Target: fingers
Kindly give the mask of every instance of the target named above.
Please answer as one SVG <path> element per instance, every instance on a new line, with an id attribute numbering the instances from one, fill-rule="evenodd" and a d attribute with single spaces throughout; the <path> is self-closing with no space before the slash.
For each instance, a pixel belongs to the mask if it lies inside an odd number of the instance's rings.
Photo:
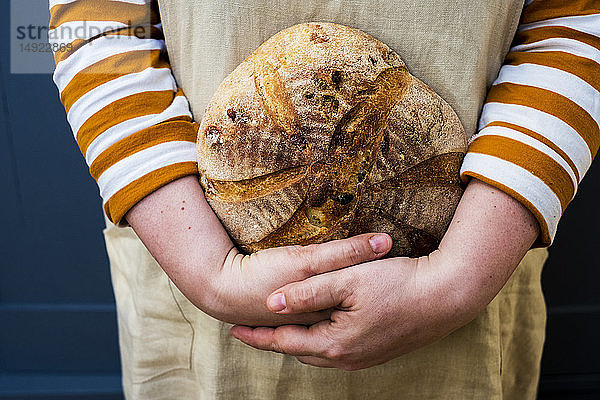
<path id="1" fill-rule="evenodd" d="M 321 321 L 329 321 L 331 316 L 331 310 L 325 310 L 321 311 L 308 313 L 299 313 L 292 315 L 288 315 L 282 314 L 276 315 L 269 313 L 269 317 L 273 318 L 273 316 L 277 317 L 281 317 L 281 319 L 276 319 L 268 326 L 276 326 L 292 324 L 303 325 L 311 325 L 317 323 Z M 267 326 L 253 321 L 245 322 L 240 322 L 243 320 L 239 319 L 235 323 L 244 323 L 248 325 L 255 326 Z"/>
<path id="2" fill-rule="evenodd" d="M 295 282 L 284 286 L 270 295 L 267 300 L 267 307 L 272 311 L 281 314 L 292 314 L 303 313 L 322 310 L 334 307 L 342 303 L 348 296 L 352 289 L 353 273 L 349 270 L 341 270 L 311 277 L 299 282 Z"/>
<path id="3" fill-rule="evenodd" d="M 340 240 L 335 240 L 320 244 L 315 244 L 297 248 L 306 264 L 306 268 L 309 276 L 331 271 L 361 263 L 379 258 L 386 254 L 391 248 L 392 244 L 392 240 L 389 235 L 381 233 L 367 233 Z"/>
<path id="4" fill-rule="evenodd" d="M 302 363 L 305 364 L 318 367 L 327 368 L 336 368 L 336 365 L 332 361 L 318 357 L 310 356 L 296 356 L 297 360 Z"/>
<path id="5" fill-rule="evenodd" d="M 230 332 L 232 336 L 252 347 L 262 350 L 270 351 L 298 356 L 310 356 L 323 357 L 327 354 L 327 350 L 331 347 L 324 332 L 329 325 L 329 321 L 323 321 L 309 327 L 297 325 L 286 325 L 275 328 L 269 328 L 263 327 L 253 328 L 246 326 L 237 325 L 231 328 Z"/>

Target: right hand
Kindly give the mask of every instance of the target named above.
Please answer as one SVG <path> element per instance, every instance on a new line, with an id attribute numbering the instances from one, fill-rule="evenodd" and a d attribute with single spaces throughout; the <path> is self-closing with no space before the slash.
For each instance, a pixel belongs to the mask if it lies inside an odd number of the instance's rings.
<path id="1" fill-rule="evenodd" d="M 286 324 L 308 324 L 329 318 L 329 312 L 311 313 L 285 316 L 272 313 L 266 307 L 266 300 L 270 293 L 286 284 L 306 279 L 314 275 L 380 258 L 391 249 L 391 238 L 383 233 L 384 243 L 376 253 L 370 246 L 369 239 L 377 234 L 366 234 L 316 245 L 279 247 L 265 250 L 246 256 L 241 254 L 234 246 L 227 233 L 205 199 L 203 191 L 196 176 L 186 176 L 170 183 L 153 192 L 137 203 L 126 215 L 127 220 L 152 255 L 179 289 L 197 307 L 217 319 L 236 324 L 270 326 Z"/>
<path id="2" fill-rule="evenodd" d="M 210 315 L 225 322 L 255 326 L 273 326 L 287 324 L 311 324 L 329 318 L 330 311 L 323 311 L 289 315 L 277 315 L 266 308 L 266 299 L 274 290 L 286 284 L 303 280 L 312 276 L 380 258 L 390 250 L 392 242 L 391 238 L 385 234 L 368 233 L 341 240 L 336 240 L 324 243 L 304 246 L 290 246 L 267 249 L 248 255 L 243 255 L 235 247 L 229 251 L 221 268 L 213 278 L 210 292 L 201 308 Z"/>

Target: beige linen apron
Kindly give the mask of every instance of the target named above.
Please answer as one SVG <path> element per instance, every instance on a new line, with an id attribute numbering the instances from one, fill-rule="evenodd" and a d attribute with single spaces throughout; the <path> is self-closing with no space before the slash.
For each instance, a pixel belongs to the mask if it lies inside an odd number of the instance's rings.
<path id="1" fill-rule="evenodd" d="M 474 321 L 438 342 L 377 367 L 351 372 L 305 366 L 289 356 L 255 350 L 231 338 L 228 332 L 230 325 L 217 321 L 195 308 L 173 285 L 130 228 L 118 228 L 110 223 L 105 232 L 117 305 L 124 388 L 128 399 L 511 399 L 531 399 L 535 397 L 545 325 L 545 307 L 540 286 L 540 273 L 547 254 L 545 248 L 530 251 L 499 295 Z M 524 0 L 445 0 L 314 0 L 306 1 L 284 0 L 163 0 L 160 5 L 167 46 L 176 79 L 188 97 L 196 120 L 200 120 L 209 100 L 223 78 L 264 41 L 281 29 L 304 21 L 330 21 L 359 28 L 381 40 L 401 55 L 411 72 L 433 88 L 457 111 L 469 137 L 474 133 L 487 89 L 497 74 L 517 26 Z"/>

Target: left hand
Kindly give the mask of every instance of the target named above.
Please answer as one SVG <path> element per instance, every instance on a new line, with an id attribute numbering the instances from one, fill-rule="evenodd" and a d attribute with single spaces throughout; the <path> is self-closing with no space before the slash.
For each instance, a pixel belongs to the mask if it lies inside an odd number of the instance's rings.
<path id="1" fill-rule="evenodd" d="M 469 184 L 460 202 L 450 225 L 438 249 L 428 256 L 416 259 L 396 258 L 374 261 L 314 276 L 303 281 L 288 284 L 269 296 L 268 302 L 270 310 L 285 314 L 305 312 L 334 307 L 330 319 L 310 326 L 288 325 L 275 328 L 235 326 L 230 330 L 233 336 L 255 348 L 285 353 L 296 356 L 299 361 L 316 366 L 355 370 L 380 364 L 442 338 L 471 320 L 491 301 L 504 285 L 539 233 L 539 226 L 533 214 L 516 200 L 486 183 L 473 179 Z M 283 293 L 285 300 L 285 308 L 274 305 Z"/>
<path id="2" fill-rule="evenodd" d="M 482 308 L 463 299 L 454 289 L 446 263 L 449 259 L 436 251 L 429 256 L 417 259 L 401 258 L 374 261 L 315 276 L 300 282 L 288 284 L 272 294 L 268 302 L 270 309 L 281 314 L 293 314 L 320 310 L 335 307 L 330 319 L 311 326 L 289 325 L 276 328 L 236 326 L 231 329 L 232 335 L 247 344 L 259 349 L 280 352 L 296 356 L 299 361 L 310 365 L 355 370 L 380 364 L 441 338 L 473 319 Z M 285 308 L 279 312 L 276 303 L 281 294 L 285 299 Z"/>

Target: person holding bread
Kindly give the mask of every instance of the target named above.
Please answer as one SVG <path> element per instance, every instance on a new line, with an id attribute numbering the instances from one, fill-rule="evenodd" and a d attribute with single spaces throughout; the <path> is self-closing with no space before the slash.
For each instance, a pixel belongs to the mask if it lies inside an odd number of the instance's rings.
<path id="1" fill-rule="evenodd" d="M 54 78 L 77 142 L 99 187 L 107 220 L 105 235 L 117 305 L 124 389 L 127 399 L 465 399 L 535 399 L 545 327 L 545 307 L 540 286 L 540 273 L 561 216 L 590 165 L 600 145 L 600 2 L 594 1 L 511 0 L 479 3 L 465 0 L 410 2 L 402 0 L 271 1 L 79 0 L 50 0 L 50 40 L 58 45 Z M 359 30 L 380 41 L 400 56 L 408 71 L 435 92 L 456 114 L 470 143 L 459 170 L 466 187 L 443 237 L 435 249 L 420 257 L 386 257 L 396 243 L 388 234 L 376 231 L 317 244 L 272 247 L 246 255 L 239 250 L 207 201 L 213 193 L 199 182 L 196 137 L 210 100 L 226 77 L 264 42 L 277 33 L 294 26 L 305 26 L 311 41 L 327 47 L 333 24 Z M 250 232 L 254 225 L 242 219 L 236 229 Z M 232 110 L 227 116 L 234 121 L 241 116 Z M 289 34 L 288 45 L 299 38 Z"/>

